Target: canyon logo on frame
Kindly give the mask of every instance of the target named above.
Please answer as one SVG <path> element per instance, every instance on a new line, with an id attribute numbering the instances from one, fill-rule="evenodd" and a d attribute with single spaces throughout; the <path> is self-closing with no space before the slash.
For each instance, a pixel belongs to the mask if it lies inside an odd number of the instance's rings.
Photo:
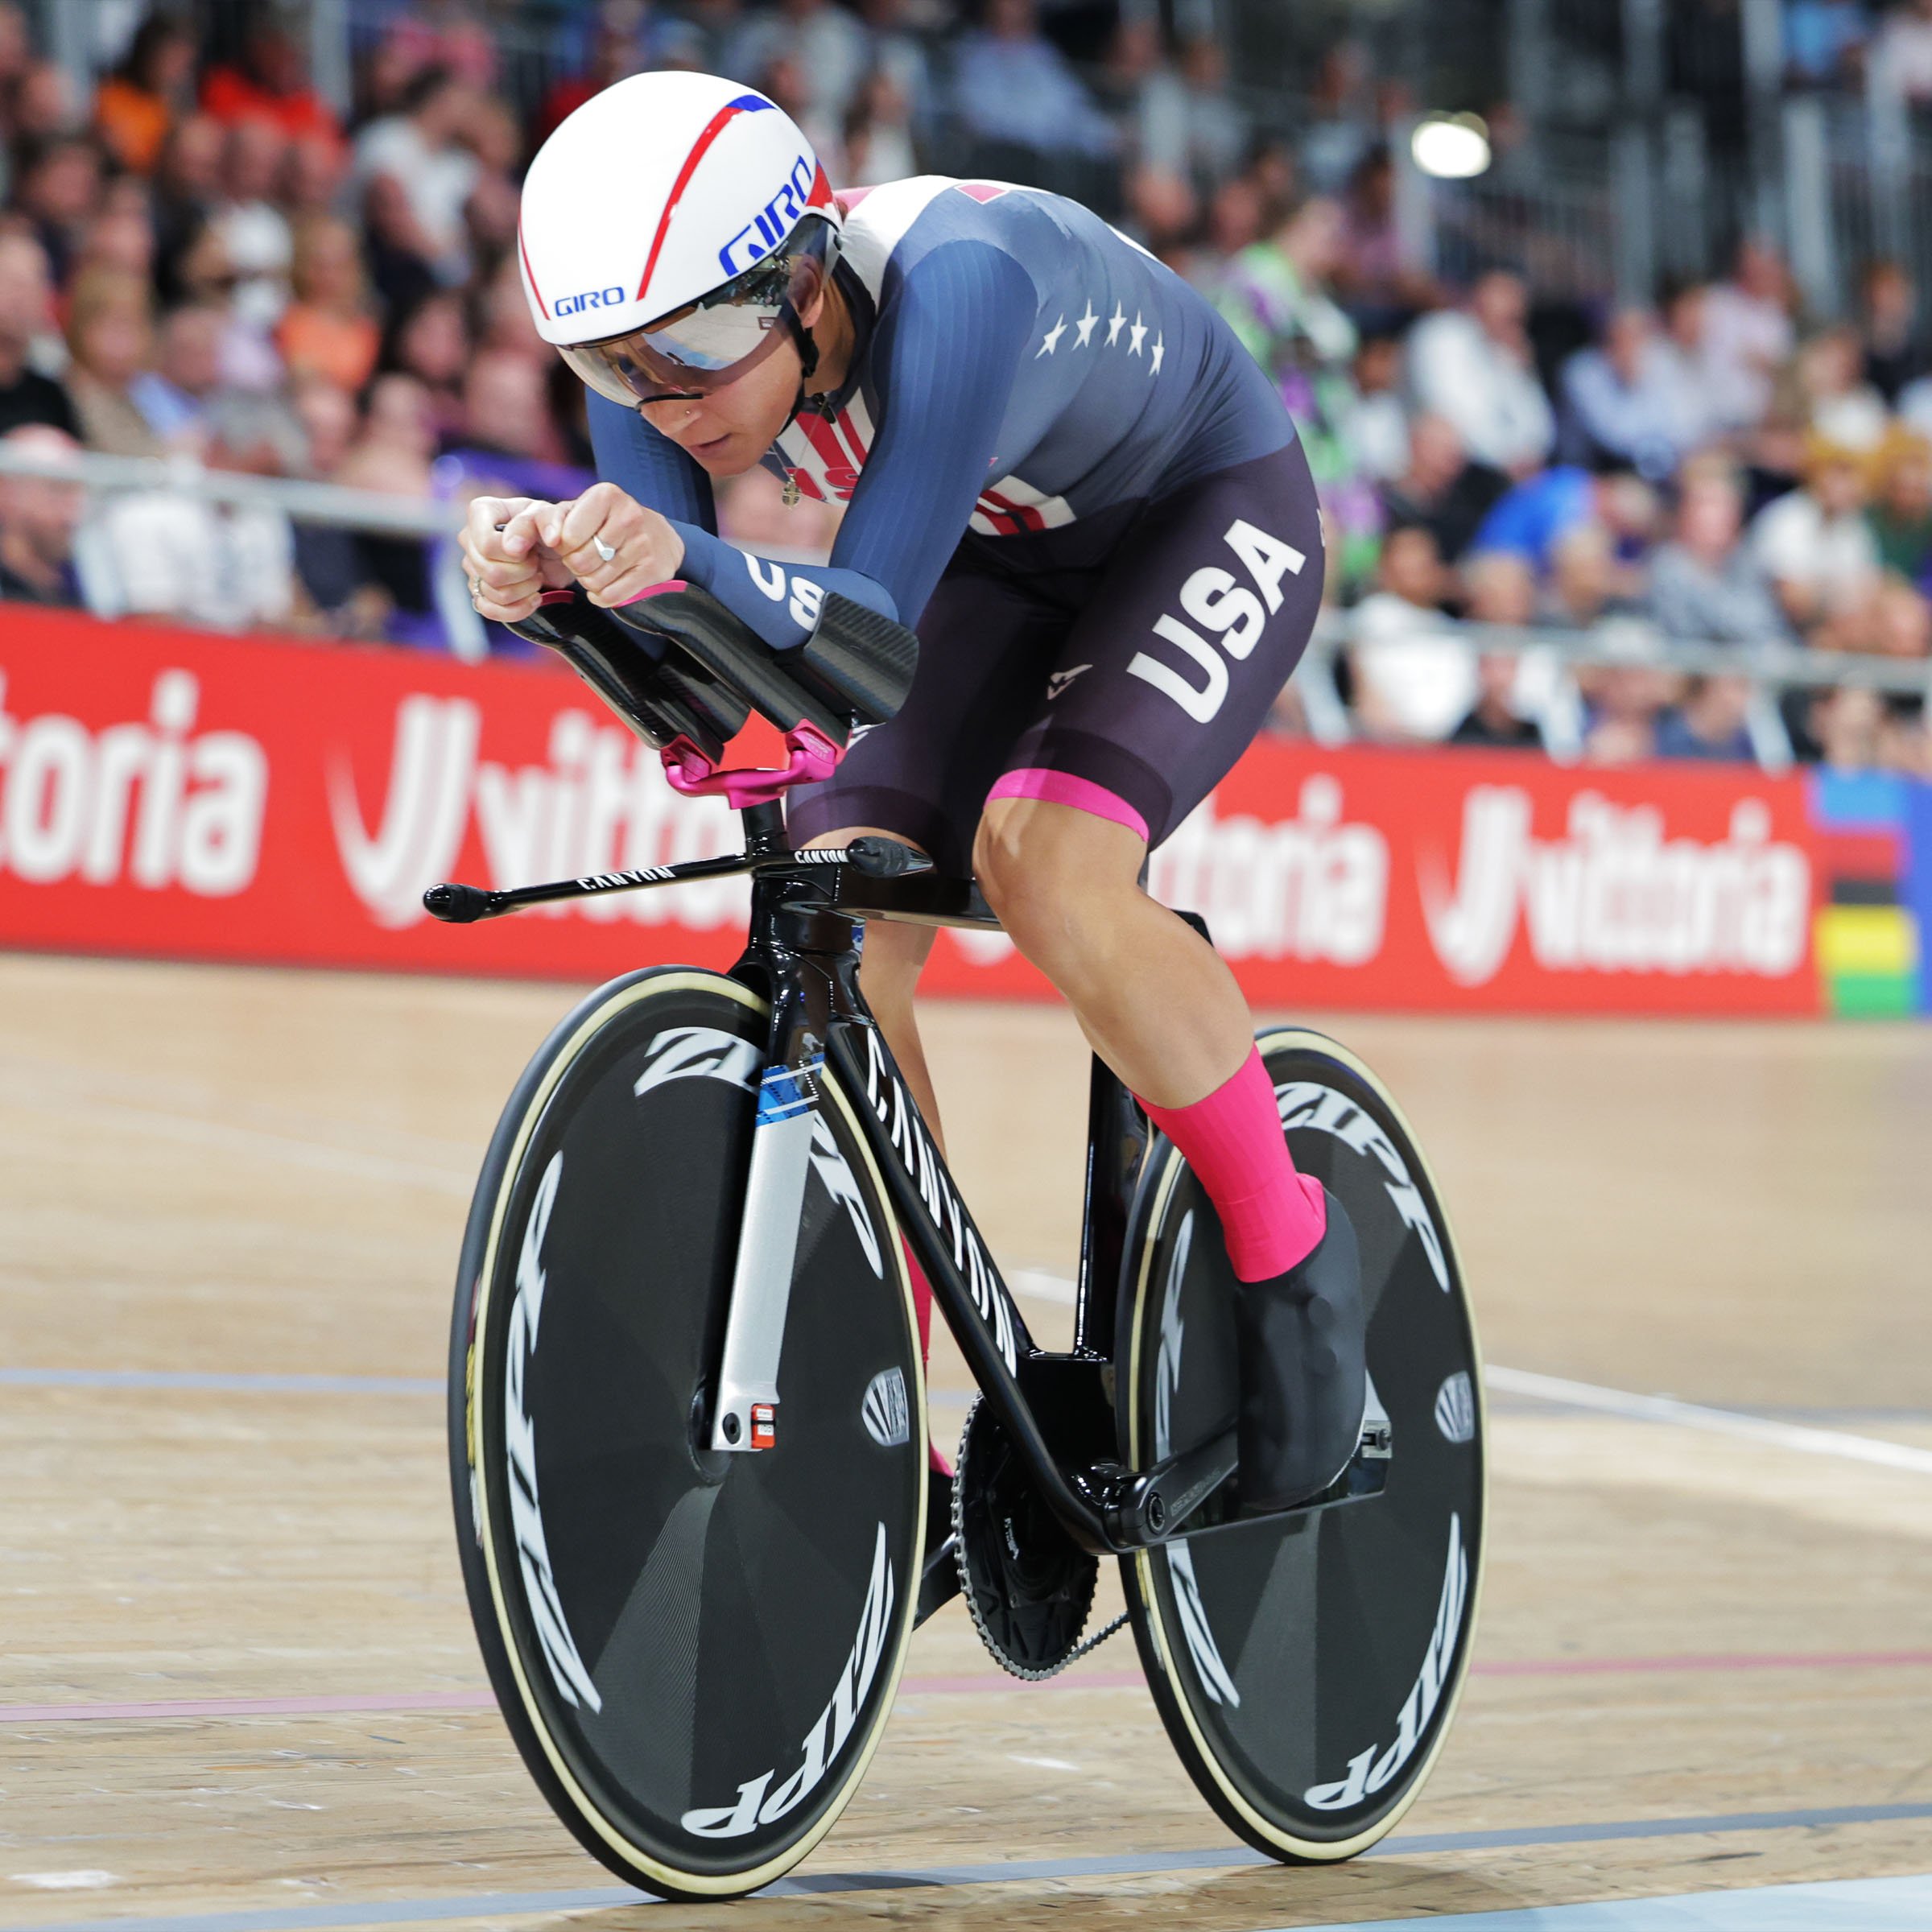
<path id="1" fill-rule="evenodd" d="M 116 625 L 9 606 L 0 629 L 0 943 L 80 951 L 595 979 L 637 965 L 679 960 L 724 966 L 735 956 L 748 899 L 741 880 L 596 898 L 469 929 L 445 929 L 422 914 L 421 891 L 444 877 L 497 887 L 713 855 L 736 848 L 737 824 L 722 803 L 672 793 L 654 758 L 567 674 L 543 663 L 467 667 L 401 652 Z M 1315 748 L 1261 743 L 1154 857 L 1151 886 L 1166 902 L 1202 911 L 1253 1001 L 1270 1007 L 1802 1013 L 1819 1010 L 1811 939 L 1818 868 L 1802 782 L 1726 766 L 1566 770 L 1524 754 Z M 1031 997 L 1047 990 L 1001 935 L 943 933 L 925 982 L 931 992 Z M 766 762 L 777 738 L 753 737 L 745 759 Z"/>

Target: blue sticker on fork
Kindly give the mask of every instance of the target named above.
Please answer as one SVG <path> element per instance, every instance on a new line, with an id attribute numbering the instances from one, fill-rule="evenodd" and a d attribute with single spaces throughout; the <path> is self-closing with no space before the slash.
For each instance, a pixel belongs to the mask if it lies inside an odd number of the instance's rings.
<path id="1" fill-rule="evenodd" d="M 761 1082 L 756 1119 L 758 1127 L 778 1122 L 806 1112 L 813 1105 L 815 1095 L 815 1078 L 824 1067 L 824 1057 L 821 1054 L 801 1067 L 775 1067 L 766 1070 Z"/>

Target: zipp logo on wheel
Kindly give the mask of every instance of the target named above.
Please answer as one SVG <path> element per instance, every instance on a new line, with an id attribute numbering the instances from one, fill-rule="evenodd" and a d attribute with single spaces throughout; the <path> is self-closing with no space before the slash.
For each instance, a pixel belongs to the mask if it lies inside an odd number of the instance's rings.
<path id="1" fill-rule="evenodd" d="M 775 1768 L 740 1785 L 737 1800 L 732 1805 L 687 1810 L 679 1821 L 686 1831 L 707 1838 L 736 1838 L 782 1819 L 811 1795 L 846 1743 L 871 1687 L 890 1624 L 896 1594 L 884 1522 L 877 1525 L 871 1578 L 852 1647 L 832 1696 L 803 1743 L 803 1763 L 774 1790 L 770 1790 Z"/>

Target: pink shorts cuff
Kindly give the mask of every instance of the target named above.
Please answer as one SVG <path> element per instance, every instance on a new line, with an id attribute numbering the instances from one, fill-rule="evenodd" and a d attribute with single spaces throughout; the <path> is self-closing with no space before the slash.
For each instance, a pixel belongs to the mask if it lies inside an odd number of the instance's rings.
<path id="1" fill-rule="evenodd" d="M 1038 799 L 1071 807 L 1125 827 L 1145 841 L 1149 837 L 1149 827 L 1141 815 L 1117 795 L 1094 782 L 1063 771 L 1037 768 L 1024 768 L 1004 773 L 989 792 L 986 803 L 1004 799 Z"/>

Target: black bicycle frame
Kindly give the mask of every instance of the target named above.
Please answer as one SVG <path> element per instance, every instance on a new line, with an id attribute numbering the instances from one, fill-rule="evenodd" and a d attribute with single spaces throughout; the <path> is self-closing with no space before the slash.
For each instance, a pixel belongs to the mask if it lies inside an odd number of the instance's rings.
<path id="1" fill-rule="evenodd" d="M 1118 1461 L 1113 1396 L 1116 1306 L 1133 1193 L 1148 1133 L 1144 1116 L 1117 1077 L 1096 1058 L 1090 1080 L 1084 1227 L 1072 1350 L 1061 1354 L 1038 1348 L 925 1125 L 857 985 L 863 920 L 876 915 L 931 924 L 996 924 L 969 884 L 938 877 L 904 846 L 861 840 L 848 851 L 792 852 L 785 843 L 782 808 L 766 804 L 744 810 L 746 847 L 741 857 L 580 878 L 501 893 L 452 884 L 431 888 L 424 902 L 436 917 L 464 923 L 541 902 L 739 873 L 753 877 L 753 902 L 747 943 L 731 975 L 767 1000 L 770 1013 L 766 1071 L 782 1070 L 809 1093 L 822 1055 L 855 1104 L 899 1221 L 976 1381 L 1054 1513 L 1078 1544 L 1096 1554 L 1122 1554 L 1162 1542 L 1183 1529 L 1234 1471 L 1233 1430 L 1149 1472 L 1131 1472 Z"/>

